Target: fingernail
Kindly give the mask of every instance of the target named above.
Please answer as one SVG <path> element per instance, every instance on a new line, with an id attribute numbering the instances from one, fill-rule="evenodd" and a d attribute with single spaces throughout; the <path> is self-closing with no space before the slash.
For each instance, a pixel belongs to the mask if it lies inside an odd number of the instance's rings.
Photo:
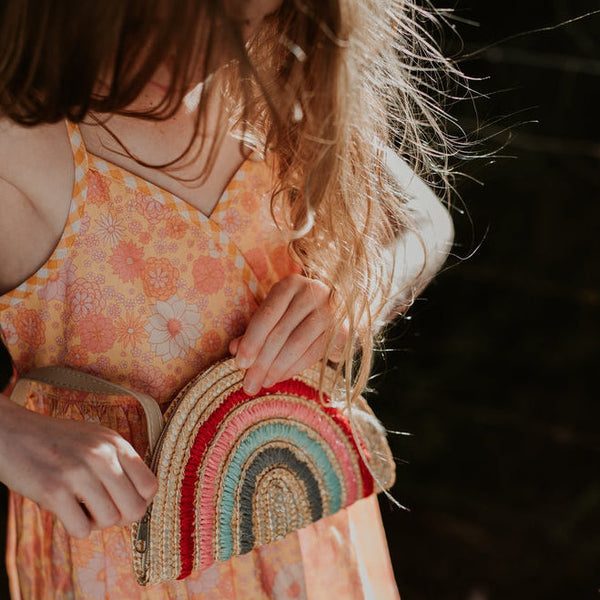
<path id="1" fill-rule="evenodd" d="M 255 395 L 259 390 L 259 388 L 256 383 L 252 382 L 244 384 L 244 391 L 249 395 Z"/>
<path id="2" fill-rule="evenodd" d="M 268 388 L 272 387 L 273 383 L 272 380 L 268 379 L 265 379 L 264 383 L 263 381 L 263 386 L 264 388 Z"/>
<path id="3" fill-rule="evenodd" d="M 239 368 L 243 369 L 247 369 L 250 365 L 251 364 L 249 359 L 245 357 L 241 356 L 237 356 L 236 358 L 236 362 Z"/>

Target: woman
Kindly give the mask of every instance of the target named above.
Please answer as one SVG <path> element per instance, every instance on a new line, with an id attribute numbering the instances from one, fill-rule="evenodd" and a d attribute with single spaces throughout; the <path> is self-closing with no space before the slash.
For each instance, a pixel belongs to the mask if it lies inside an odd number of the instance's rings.
<path id="1" fill-rule="evenodd" d="M 18 373 L 49 364 L 78 368 L 146 392 L 164 404 L 194 375 L 231 351 L 246 371 L 244 386 L 249 393 L 283 380 L 325 357 L 350 369 L 357 347 L 362 358 L 352 394 L 359 394 L 367 378 L 374 334 L 397 311 L 406 308 L 446 258 L 453 228 L 445 210 L 405 161 L 388 149 L 396 137 L 403 156 L 433 171 L 432 157 L 443 157 L 445 139 L 409 65 L 398 61 L 398 49 L 408 58 L 423 41 L 411 28 L 417 10 L 408 3 L 339 0 L 305 3 L 288 0 L 138 2 L 117 0 L 98 2 L 37 1 L 35 11 L 17 0 L 4 3 L 0 23 L 0 109 L 4 115 L 0 139 L 0 194 L 3 218 L 0 227 L 0 327 Z M 139 408 L 120 399 L 100 403 L 38 391 L 24 410 L 0 395 L 0 479 L 11 489 L 8 555 L 11 591 L 14 598 L 330 598 L 397 598 L 375 498 L 369 498 L 280 541 L 176 582 L 147 589 L 137 587 L 131 571 L 128 525 L 141 516 L 156 490 L 155 478 L 141 459 L 146 447 Z M 438 69 L 446 64 L 435 55 L 429 61 Z"/>

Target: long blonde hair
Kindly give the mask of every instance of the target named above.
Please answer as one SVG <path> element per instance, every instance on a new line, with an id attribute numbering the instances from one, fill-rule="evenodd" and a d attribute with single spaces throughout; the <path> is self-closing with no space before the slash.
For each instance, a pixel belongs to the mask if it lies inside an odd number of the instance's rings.
<path id="1" fill-rule="evenodd" d="M 392 266 L 389 259 L 389 247 L 402 232 L 413 228 L 406 207 L 406 195 L 386 167 L 385 153 L 393 147 L 418 175 L 433 184 L 442 198 L 449 200 L 449 160 L 460 144 L 448 135 L 442 102 L 452 81 L 462 78 L 460 72 L 439 52 L 431 33 L 438 24 L 436 15 L 410 0 L 325 0 L 311 3 L 298 0 L 287 2 L 263 28 L 249 46 L 249 61 L 254 75 L 256 102 L 246 106 L 245 114 L 238 114 L 238 125 L 262 141 L 278 158 L 278 184 L 272 200 L 289 208 L 290 248 L 308 276 L 317 278 L 329 285 L 338 313 L 330 334 L 330 341 L 346 319 L 351 333 L 344 351 L 346 381 L 353 381 L 351 396 L 358 395 L 367 384 L 373 353 L 375 324 L 385 317 L 390 294 L 406 291 L 391 289 Z M 414 282 L 406 281 L 409 290 Z"/>
<path id="2" fill-rule="evenodd" d="M 367 382 L 374 345 L 374 324 L 380 320 L 392 289 L 387 247 L 411 225 L 404 192 L 386 168 L 384 156 L 393 147 L 418 175 L 437 185 L 440 197 L 448 198 L 449 160 L 456 148 L 446 129 L 442 101 L 449 82 L 462 76 L 438 49 L 430 33 L 438 21 L 434 10 L 427 10 L 414 0 L 285 0 L 246 44 L 238 24 L 228 16 L 224 3 L 211 0 L 145 0 L 105 0 L 101 3 L 74 3 L 67 0 L 38 0 L 34 16 L 20 0 L 5 0 L 0 29 L 0 113 L 27 126 L 66 118 L 79 122 L 91 112 L 124 114 L 158 120 L 172 117 L 199 71 L 198 65 L 208 71 L 225 44 L 233 59 L 205 82 L 197 113 L 195 134 L 202 133 L 206 103 L 220 95 L 225 114 L 243 136 L 275 157 L 278 170 L 272 204 L 283 206 L 290 232 L 290 250 L 308 275 L 329 285 L 338 314 L 329 337 L 347 320 L 351 334 L 344 352 L 347 377 L 351 375 L 354 356 L 359 356 L 352 394 L 359 394 Z M 157 64 L 173 59 L 170 85 L 162 102 L 152 110 L 133 112 L 128 108 L 154 74 Z M 112 74 L 100 94 L 96 84 L 105 72 Z"/>

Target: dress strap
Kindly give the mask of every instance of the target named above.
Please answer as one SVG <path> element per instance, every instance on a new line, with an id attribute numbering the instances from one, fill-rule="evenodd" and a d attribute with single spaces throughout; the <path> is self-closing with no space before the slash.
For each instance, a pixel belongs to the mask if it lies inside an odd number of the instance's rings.
<path id="1" fill-rule="evenodd" d="M 84 205 L 87 187 L 85 184 L 88 170 L 88 154 L 78 125 L 69 121 L 66 121 L 67 132 L 72 150 L 75 170 L 74 183 L 72 197 L 73 205 L 79 207 Z"/>

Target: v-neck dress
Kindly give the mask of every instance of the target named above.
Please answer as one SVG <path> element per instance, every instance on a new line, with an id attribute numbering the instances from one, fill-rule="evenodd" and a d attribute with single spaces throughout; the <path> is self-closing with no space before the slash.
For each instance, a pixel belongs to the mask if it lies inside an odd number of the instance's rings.
<path id="1" fill-rule="evenodd" d="M 75 181 L 69 215 L 62 237 L 49 259 L 35 274 L 17 288 L 0 297 L 0 329 L 19 374 L 37 366 L 56 365 L 77 368 L 151 395 L 166 408 L 167 403 L 193 376 L 226 355 L 229 341 L 243 332 L 254 310 L 273 284 L 286 275 L 300 270 L 287 253 L 287 241 L 271 215 L 269 200 L 274 171 L 268 160 L 247 159 L 232 179 L 209 218 L 183 201 L 127 171 L 87 153 L 77 126 L 68 124 L 75 165 Z M 145 588 L 136 585 L 131 564 L 129 527 L 115 527 L 93 532 L 85 540 L 71 539 L 54 516 L 23 496 L 11 492 L 7 560 L 12 598 L 27 600 L 63 599 L 245 599 L 397 599 L 397 593 L 375 496 L 266 546 L 213 566 L 182 581 Z M 144 422 L 140 407 L 128 398 L 100 397 L 73 392 L 58 394 L 40 386 L 29 393 L 27 408 L 56 417 L 96 421 L 117 431 L 143 455 L 146 449 Z"/>

